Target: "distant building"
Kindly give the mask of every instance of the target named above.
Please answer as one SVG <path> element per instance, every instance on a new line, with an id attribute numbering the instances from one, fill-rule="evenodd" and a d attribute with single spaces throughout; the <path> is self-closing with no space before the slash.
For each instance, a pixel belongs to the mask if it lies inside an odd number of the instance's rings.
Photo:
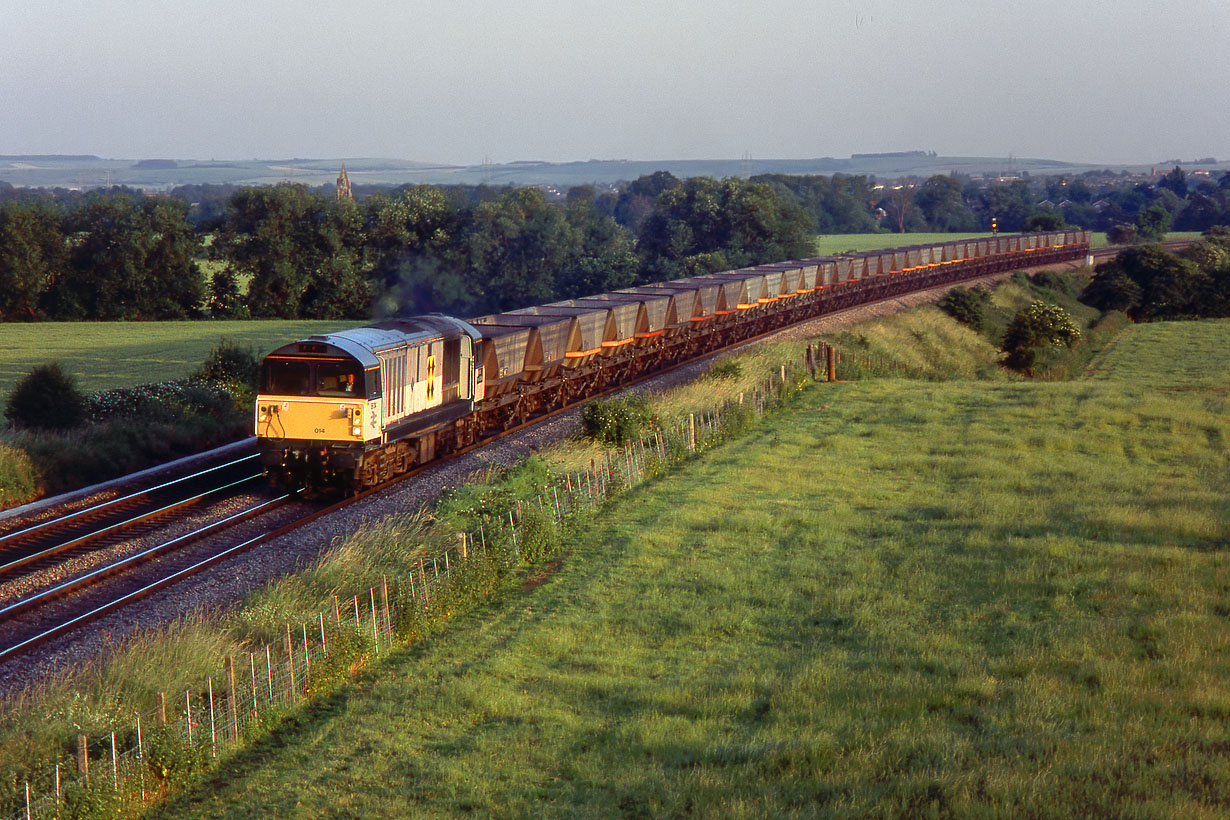
<path id="1" fill-rule="evenodd" d="M 347 172 L 344 162 L 343 161 L 337 181 L 337 198 L 339 201 L 345 199 L 353 199 L 352 185 Z"/>

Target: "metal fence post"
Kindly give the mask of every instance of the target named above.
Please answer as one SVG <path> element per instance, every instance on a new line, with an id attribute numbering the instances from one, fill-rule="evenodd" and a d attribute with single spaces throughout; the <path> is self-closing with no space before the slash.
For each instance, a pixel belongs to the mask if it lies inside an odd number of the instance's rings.
<path id="1" fill-rule="evenodd" d="M 285 627 L 284 642 L 284 649 L 286 656 L 286 667 L 288 679 L 288 693 L 290 698 L 290 702 L 293 703 L 297 700 L 296 693 L 296 687 L 294 675 L 293 650 L 293 644 L 290 626 L 288 622 Z"/>
<path id="2" fill-rule="evenodd" d="M 253 700 L 253 716 L 254 720 L 259 720 L 258 693 L 255 666 L 255 654 L 250 652 L 251 689 Z"/>
<path id="3" fill-rule="evenodd" d="M 185 695 L 186 713 L 185 717 L 189 744 L 193 744 L 192 718 L 190 696 L 190 690 L 186 690 Z"/>
<path id="4" fill-rule="evenodd" d="M 382 575 L 382 599 L 381 597 L 383 620 L 386 634 L 390 640 L 392 635 L 391 612 L 389 598 L 387 575 Z"/>
<path id="5" fill-rule="evenodd" d="M 208 692 L 210 719 L 210 727 L 212 755 L 216 758 L 217 751 L 215 710 L 212 686 L 212 676 L 208 680 Z"/>
<path id="6" fill-rule="evenodd" d="M 374 653 L 379 655 L 379 633 L 377 621 L 377 613 L 375 601 L 374 588 L 370 588 L 371 620 L 372 620 L 374 647 Z"/>
<path id="7" fill-rule="evenodd" d="M 224 679 L 226 688 L 227 708 L 227 737 L 233 741 L 238 740 L 238 717 L 233 657 L 227 654 L 224 658 Z"/>
<path id="8" fill-rule="evenodd" d="M 305 671 L 305 688 L 310 682 L 310 652 L 306 627 L 306 623 L 302 624 L 303 652 Z"/>

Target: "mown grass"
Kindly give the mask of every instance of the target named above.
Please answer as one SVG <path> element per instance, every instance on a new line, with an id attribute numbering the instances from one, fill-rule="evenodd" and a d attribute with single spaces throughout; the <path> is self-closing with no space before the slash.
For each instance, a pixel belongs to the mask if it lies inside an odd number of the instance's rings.
<path id="1" fill-rule="evenodd" d="M 289 321 L 257 320 L 247 321 L 119 322 L 61 322 L 0 324 L 0 396 L 7 396 L 15 383 L 35 366 L 57 360 L 83 390 L 100 390 L 184 378 L 200 364 L 221 341 L 230 340 L 244 347 L 251 347 L 261 356 L 279 345 L 316 333 L 324 333 L 361 324 L 356 321 Z"/>
<path id="2" fill-rule="evenodd" d="M 1185 360 L 1174 383 L 1131 365 L 1134 330 L 1107 358 L 1099 380 L 1056 383 L 869 381 L 812 386 L 789 411 L 668 478 L 625 496 L 578 536 L 564 565 L 540 587 L 505 589 L 498 606 L 479 611 L 387 662 L 293 721 L 153 816 L 637 817 L 1222 817 L 1230 810 L 1230 662 L 1227 469 L 1228 400 L 1217 384 L 1224 362 L 1185 355 L 1187 332 L 1218 334 L 1225 350 L 1230 322 L 1173 325 L 1165 336 L 1172 358 Z"/>

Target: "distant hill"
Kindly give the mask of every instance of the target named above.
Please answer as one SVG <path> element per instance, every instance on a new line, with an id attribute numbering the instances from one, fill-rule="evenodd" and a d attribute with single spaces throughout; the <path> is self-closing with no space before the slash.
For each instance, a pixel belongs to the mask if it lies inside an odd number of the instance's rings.
<path id="1" fill-rule="evenodd" d="M 581 184 L 609 184 L 664 170 L 681 177 L 708 176 L 717 178 L 763 174 L 817 175 L 852 174 L 891 178 L 910 175 L 923 177 L 956 172 L 975 176 L 1076 173 L 1109 167 L 1117 170 L 1148 171 L 1150 167 L 1168 167 L 1167 163 L 1132 166 L 1095 165 L 1046 159 L 938 156 L 931 152 L 912 151 L 874 154 L 857 154 L 849 158 L 664 160 L 594 160 L 562 163 L 527 160 L 498 164 L 454 165 L 381 158 L 233 160 L 161 159 L 105 159 L 90 155 L 0 155 L 0 181 L 18 187 L 92 188 L 119 185 L 158 191 L 189 184 L 261 185 L 289 181 L 315 186 L 333 184 L 343 161 L 355 185 L 445 184 L 546 185 L 565 187 Z M 1208 166 L 1230 169 L 1229 162 Z"/>

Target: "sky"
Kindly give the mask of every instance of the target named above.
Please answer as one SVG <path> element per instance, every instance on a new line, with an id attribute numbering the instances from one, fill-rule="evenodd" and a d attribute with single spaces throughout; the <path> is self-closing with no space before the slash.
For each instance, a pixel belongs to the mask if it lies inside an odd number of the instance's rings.
<path id="1" fill-rule="evenodd" d="M 1106 164 L 1159 163 L 1169 159 L 1230 158 L 1230 3 L 1225 0 L 1028 0 L 763 0 L 757 3 L 722 0 L 559 0 L 384 0 L 205 0 L 0 0 L 0 154 L 95 154 L 108 158 L 240 159 L 381 157 L 465 165 L 518 160 L 808 158 L 886 151 L 932 150 L 946 156 L 1033 157 Z"/>

